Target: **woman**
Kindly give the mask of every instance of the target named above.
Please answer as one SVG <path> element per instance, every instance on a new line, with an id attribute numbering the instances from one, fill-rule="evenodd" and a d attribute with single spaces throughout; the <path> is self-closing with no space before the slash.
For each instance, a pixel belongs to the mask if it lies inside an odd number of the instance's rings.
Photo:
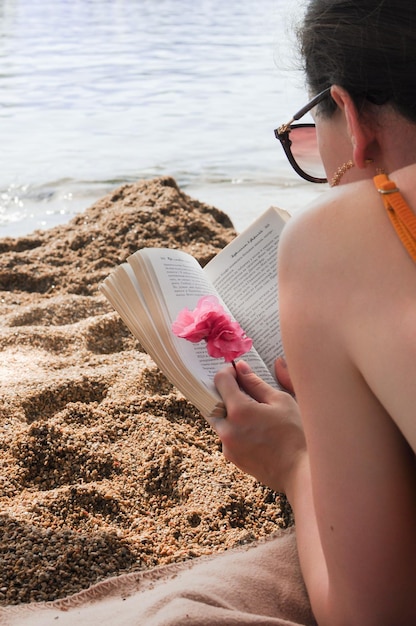
<path id="1" fill-rule="evenodd" d="M 416 159 L 416 6 L 408 0 L 311 0 L 300 36 L 310 92 L 316 97 L 293 118 L 297 119 L 313 108 L 320 149 L 328 180 L 335 186 L 313 207 L 287 224 L 279 252 L 279 281 L 282 330 L 290 377 L 280 362 L 276 366 L 278 378 L 296 391 L 296 396 L 274 390 L 249 371 L 244 361 L 217 374 L 216 382 L 227 408 L 227 418 L 211 421 L 223 442 L 224 454 L 238 466 L 276 490 L 285 492 L 294 509 L 299 557 L 312 608 L 319 626 L 410 626 L 416 624 L 416 465 L 416 248 Z M 119 623 L 167 626 L 190 624 L 200 626 L 314 624 L 297 567 L 285 567 L 293 554 L 292 535 L 191 564 L 153 571 L 146 577 L 130 575 L 101 583 L 87 592 L 48 606 L 10 616 L 9 624 L 62 624 Z M 297 171 L 308 180 L 322 181 L 322 177 L 302 169 L 296 159 L 298 130 L 290 122 L 276 131 Z M 396 204 L 411 232 L 396 224 Z M 388 173 L 393 183 L 386 182 L 384 175 L 372 181 L 380 169 Z"/>
<path id="2" fill-rule="evenodd" d="M 312 208 L 291 220 L 284 233 L 279 252 L 279 283 L 282 331 L 290 379 L 279 362 L 275 369 L 279 378 L 293 384 L 296 397 L 270 389 L 240 362 L 235 373 L 230 367 L 217 374 L 216 384 L 227 406 L 227 419 L 214 422 L 227 458 L 269 486 L 286 493 L 294 511 L 300 563 L 318 626 L 406 626 L 416 623 L 416 310 L 416 5 L 408 0 L 311 0 L 300 35 L 301 46 L 310 93 L 320 95 L 312 102 L 319 147 L 327 178 L 335 188 L 324 194 Z M 395 222 L 394 207 L 404 197 L 405 227 Z M 385 176 L 372 180 L 382 170 L 394 183 L 388 184 Z M 276 134 L 291 133 L 291 126 L 285 125 Z M 291 138 L 295 149 L 295 129 Z"/>

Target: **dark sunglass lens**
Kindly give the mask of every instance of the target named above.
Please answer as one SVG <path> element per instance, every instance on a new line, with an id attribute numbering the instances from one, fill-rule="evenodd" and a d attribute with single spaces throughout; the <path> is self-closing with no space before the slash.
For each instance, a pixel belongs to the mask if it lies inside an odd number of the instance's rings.
<path id="1" fill-rule="evenodd" d="M 303 126 L 295 126 L 290 130 L 291 151 L 296 162 L 302 170 L 313 177 L 322 178 L 326 177 L 325 171 L 319 153 L 315 127 L 311 126 L 301 127 Z"/>

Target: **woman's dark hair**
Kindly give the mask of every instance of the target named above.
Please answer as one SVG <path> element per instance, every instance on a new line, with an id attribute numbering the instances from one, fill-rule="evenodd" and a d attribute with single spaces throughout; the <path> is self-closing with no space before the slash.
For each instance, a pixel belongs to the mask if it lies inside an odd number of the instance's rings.
<path id="1" fill-rule="evenodd" d="M 311 0 L 302 25 L 298 32 L 300 47 L 309 89 L 315 94 L 334 84 L 340 85 L 348 91 L 359 108 L 367 101 L 378 105 L 389 103 L 406 118 L 416 123 L 416 0 Z M 331 98 L 322 103 L 321 113 L 329 115 L 336 108 Z"/>

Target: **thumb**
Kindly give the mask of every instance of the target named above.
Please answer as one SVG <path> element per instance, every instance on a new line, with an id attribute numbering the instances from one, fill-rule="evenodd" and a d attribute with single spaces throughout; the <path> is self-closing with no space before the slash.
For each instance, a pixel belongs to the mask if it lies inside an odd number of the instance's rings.
<path id="1" fill-rule="evenodd" d="M 276 390 L 264 381 L 253 372 L 248 364 L 244 361 L 238 361 L 236 364 L 237 380 L 240 387 L 244 391 L 255 400 L 261 403 L 270 403 L 272 400 Z"/>

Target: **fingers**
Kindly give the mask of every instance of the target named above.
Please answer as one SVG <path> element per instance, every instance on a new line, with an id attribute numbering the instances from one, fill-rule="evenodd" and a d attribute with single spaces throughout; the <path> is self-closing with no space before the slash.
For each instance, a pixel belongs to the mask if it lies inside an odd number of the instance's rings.
<path id="1" fill-rule="evenodd" d="M 276 396 L 277 391 L 253 372 L 245 361 L 241 361 L 236 364 L 237 370 L 237 379 L 240 386 L 250 397 L 260 403 L 270 404 Z"/>
<path id="2" fill-rule="evenodd" d="M 236 363 L 236 368 L 234 372 L 229 368 L 221 370 L 215 377 L 215 384 L 228 409 L 238 403 L 245 402 L 249 402 L 253 399 L 261 403 L 269 404 L 278 392 L 256 375 L 245 361 L 240 361 Z"/>
<path id="3" fill-rule="evenodd" d="M 276 377 L 280 384 L 291 393 L 294 394 L 294 388 L 290 376 L 286 361 L 283 357 L 279 357 L 275 362 L 275 371 Z"/>

